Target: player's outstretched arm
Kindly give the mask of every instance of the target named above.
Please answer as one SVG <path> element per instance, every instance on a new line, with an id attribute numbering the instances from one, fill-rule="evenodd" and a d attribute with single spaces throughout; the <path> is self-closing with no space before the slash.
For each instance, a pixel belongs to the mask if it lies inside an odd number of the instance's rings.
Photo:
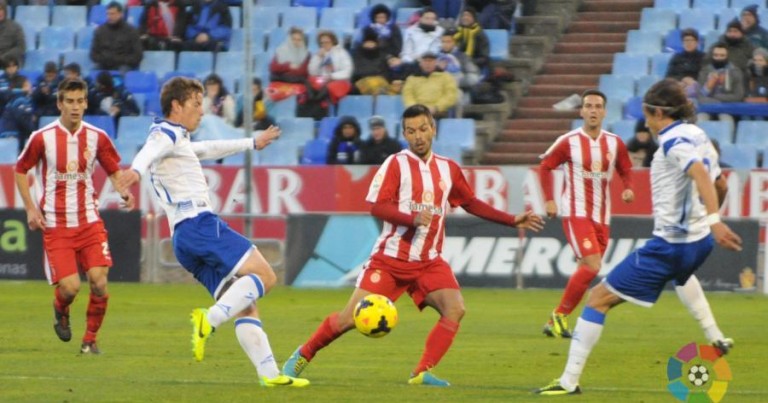
<path id="1" fill-rule="evenodd" d="M 504 225 L 518 227 L 538 231 L 543 228 L 543 221 L 541 217 L 529 211 L 517 216 L 501 211 L 480 200 L 475 197 L 471 199 L 466 203 L 460 206 L 469 213 L 484 219 Z"/>
<path id="2" fill-rule="evenodd" d="M 370 211 L 372 216 L 395 225 L 406 226 L 413 227 L 411 226 L 428 225 L 431 220 L 431 212 L 423 211 L 418 214 L 414 213 L 410 214 L 404 213 L 399 211 L 397 203 L 391 202 L 380 201 L 373 204 Z"/>
<path id="3" fill-rule="evenodd" d="M 265 130 L 260 132 L 254 139 L 254 148 L 257 150 L 262 150 L 270 144 L 275 140 L 281 135 L 281 129 L 275 126 L 270 126 Z"/>
<path id="4" fill-rule="evenodd" d="M 706 208 L 707 214 L 707 221 L 710 226 L 714 239 L 721 247 L 735 251 L 741 251 L 741 238 L 730 229 L 726 224 L 721 221 L 718 211 L 719 205 L 716 191 L 706 168 L 702 163 L 697 161 L 692 164 L 687 173 L 694 181 L 702 201 Z"/>

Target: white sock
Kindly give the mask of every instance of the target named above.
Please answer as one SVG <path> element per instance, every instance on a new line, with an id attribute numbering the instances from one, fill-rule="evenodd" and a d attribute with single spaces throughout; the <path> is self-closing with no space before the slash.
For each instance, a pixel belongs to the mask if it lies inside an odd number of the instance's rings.
<path id="1" fill-rule="evenodd" d="M 585 307 L 580 318 L 578 319 L 572 336 L 567 363 L 564 371 L 560 378 L 560 384 L 566 389 L 570 391 L 574 390 L 579 384 L 579 380 L 592 349 L 599 339 L 602 333 L 605 314 L 599 312 L 590 307 Z"/>
<path id="2" fill-rule="evenodd" d="M 210 324 L 215 328 L 228 320 L 256 301 L 264 295 L 264 288 L 263 283 L 257 275 L 253 274 L 249 274 L 236 280 L 224 294 L 220 297 L 216 303 L 208 309 L 208 319 Z"/>
<path id="3" fill-rule="evenodd" d="M 235 319 L 235 330 L 237 338 L 241 346 L 255 367 L 259 376 L 263 376 L 269 378 L 274 378 L 280 374 L 266 333 L 263 331 L 261 323 L 258 319 L 250 317 Z"/>
<path id="4" fill-rule="evenodd" d="M 724 338 L 724 335 L 717 325 L 709 304 L 699 281 L 695 275 L 692 275 L 684 285 L 675 287 L 676 293 L 683 304 L 691 314 L 699 323 L 710 343 Z"/>

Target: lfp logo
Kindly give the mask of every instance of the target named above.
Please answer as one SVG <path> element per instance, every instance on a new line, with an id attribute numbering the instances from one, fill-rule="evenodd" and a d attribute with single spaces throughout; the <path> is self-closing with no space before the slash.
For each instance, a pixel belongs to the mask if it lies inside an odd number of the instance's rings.
<path id="1" fill-rule="evenodd" d="M 717 348 L 707 345 L 698 345 L 694 341 L 679 350 L 674 356 L 670 357 L 667 365 L 668 389 L 676 399 L 686 402 L 712 402 L 716 403 L 722 400 L 727 390 L 728 383 L 732 378 L 731 370 L 726 360 Z"/>

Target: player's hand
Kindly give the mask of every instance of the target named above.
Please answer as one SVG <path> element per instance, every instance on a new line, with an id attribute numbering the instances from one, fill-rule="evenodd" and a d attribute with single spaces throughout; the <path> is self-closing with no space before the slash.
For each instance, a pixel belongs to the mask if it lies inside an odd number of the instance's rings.
<path id="1" fill-rule="evenodd" d="M 281 135 L 281 129 L 276 126 L 271 126 L 260 133 L 258 137 L 254 138 L 254 146 L 256 150 L 261 150 L 270 144 Z"/>
<path id="2" fill-rule="evenodd" d="M 427 210 L 423 210 L 418 213 L 414 219 L 414 226 L 430 226 L 433 215 L 431 211 Z"/>
<path id="3" fill-rule="evenodd" d="M 718 222 L 710 227 L 715 241 L 723 248 L 734 251 L 742 251 L 742 239 L 735 233 L 724 223 Z"/>
<path id="4" fill-rule="evenodd" d="M 545 209 L 546 213 L 549 218 L 553 218 L 557 217 L 558 211 L 557 206 L 553 199 L 545 203 Z"/>
<path id="5" fill-rule="evenodd" d="M 543 229 L 544 223 L 543 219 L 532 211 L 526 211 L 525 213 L 515 216 L 515 221 L 514 225 L 518 228 L 529 229 L 535 232 L 537 232 Z"/>
<path id="6" fill-rule="evenodd" d="M 139 173 L 132 169 L 122 170 L 118 176 L 115 183 L 117 189 L 121 194 L 128 193 L 127 191 L 131 186 L 139 181 L 140 178 Z"/>
<path id="7" fill-rule="evenodd" d="M 622 199 L 625 203 L 629 203 L 633 202 L 635 197 L 634 192 L 630 189 L 625 189 L 622 193 Z"/>
<path id="8" fill-rule="evenodd" d="M 135 199 L 132 193 L 128 192 L 126 194 L 121 197 L 123 197 L 123 201 L 121 205 L 121 207 L 127 210 L 132 210 L 136 207 L 135 203 Z"/>
<path id="9" fill-rule="evenodd" d="M 27 216 L 28 226 L 30 230 L 45 230 L 45 225 L 44 218 L 41 211 L 37 206 L 32 209 L 27 209 Z"/>

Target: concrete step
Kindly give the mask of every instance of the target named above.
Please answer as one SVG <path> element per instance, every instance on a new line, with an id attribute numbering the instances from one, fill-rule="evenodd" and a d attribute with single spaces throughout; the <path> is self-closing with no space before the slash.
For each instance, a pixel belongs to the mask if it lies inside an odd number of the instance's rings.
<path id="1" fill-rule="evenodd" d="M 639 21 L 641 13 L 640 9 L 635 11 L 616 11 L 606 12 L 608 11 L 593 12 L 587 11 L 583 12 L 579 12 L 573 22 L 579 22 L 579 21 L 596 23 L 607 22 L 618 22 Z"/>
<path id="2" fill-rule="evenodd" d="M 498 142 L 491 145 L 487 152 L 500 153 L 538 153 L 540 154 L 544 152 L 551 146 L 551 142 Z"/>
<path id="3" fill-rule="evenodd" d="M 486 153 L 481 159 L 481 164 L 488 165 L 539 165 L 539 157 L 540 153 L 510 154 L 512 153 Z"/>
<path id="4" fill-rule="evenodd" d="M 571 110 L 561 111 L 550 108 L 538 108 L 518 107 L 513 113 L 513 117 L 525 118 L 526 119 L 566 119 L 570 120 L 580 118 L 578 110 Z"/>
<path id="5" fill-rule="evenodd" d="M 639 18 L 634 20 L 619 22 L 621 21 L 600 21 L 596 22 L 590 21 L 575 21 L 571 23 L 567 31 L 569 33 L 607 33 L 611 32 L 616 33 L 625 33 L 630 30 L 639 28 Z"/>
<path id="6" fill-rule="evenodd" d="M 513 130 L 517 129 L 524 130 L 536 130 L 557 132 L 561 132 L 563 133 L 569 130 L 571 126 L 570 120 L 566 119 L 560 120 L 562 119 L 536 119 L 521 118 L 509 120 L 505 123 L 502 134 L 509 130 Z"/>
<path id="7" fill-rule="evenodd" d="M 530 142 L 537 143 L 550 143 L 556 140 L 560 136 L 570 131 L 570 123 L 568 123 L 567 128 L 556 130 L 523 129 L 503 130 L 499 135 L 496 140 L 499 143 L 505 142 L 520 143 Z"/>
<path id="8" fill-rule="evenodd" d="M 575 54 L 588 53 L 596 53 L 609 54 L 613 55 L 614 53 L 623 52 L 625 49 L 625 42 L 609 42 L 607 43 L 557 43 L 554 47 L 554 52 L 559 53 Z"/>
<path id="9" fill-rule="evenodd" d="M 569 85 L 586 86 L 597 86 L 599 78 L 596 76 L 574 75 L 541 75 L 535 77 L 534 84 L 559 85 L 567 86 Z"/>
<path id="10" fill-rule="evenodd" d="M 611 72 L 612 67 L 612 63 L 583 63 L 579 64 L 571 63 L 545 63 L 540 71 L 541 74 L 575 74 L 592 75 L 607 74 Z"/>
<path id="11" fill-rule="evenodd" d="M 599 53 L 595 54 L 577 54 L 555 53 L 550 55 L 545 59 L 545 63 L 612 63 L 613 59 L 613 54 L 603 54 Z"/>
<path id="12" fill-rule="evenodd" d="M 625 42 L 627 34 L 625 33 L 606 33 L 601 32 L 597 33 L 567 33 L 560 38 L 559 43 L 583 43 L 606 42 Z"/>
<path id="13" fill-rule="evenodd" d="M 579 94 L 588 89 L 596 87 L 597 84 L 583 85 L 559 85 L 555 84 L 549 85 L 536 83 L 538 84 L 531 85 L 528 89 L 528 97 L 550 97 L 557 98 L 558 101 L 574 93 Z"/>
<path id="14" fill-rule="evenodd" d="M 628 11 L 635 11 L 647 7 L 653 7 L 654 0 L 624 0 L 620 1 L 604 0 L 586 0 L 582 2 L 579 12 L 605 12 Z"/>

